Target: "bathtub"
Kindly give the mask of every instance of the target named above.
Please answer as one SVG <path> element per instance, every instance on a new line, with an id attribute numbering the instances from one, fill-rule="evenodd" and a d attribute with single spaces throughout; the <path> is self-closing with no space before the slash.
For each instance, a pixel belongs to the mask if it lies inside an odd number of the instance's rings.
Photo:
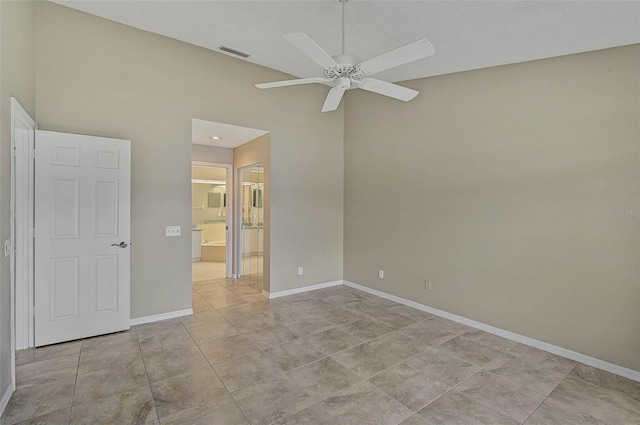
<path id="1" fill-rule="evenodd" d="M 202 242 L 201 247 L 201 261 L 218 262 L 226 262 L 226 241 L 212 241 L 208 240 Z"/>

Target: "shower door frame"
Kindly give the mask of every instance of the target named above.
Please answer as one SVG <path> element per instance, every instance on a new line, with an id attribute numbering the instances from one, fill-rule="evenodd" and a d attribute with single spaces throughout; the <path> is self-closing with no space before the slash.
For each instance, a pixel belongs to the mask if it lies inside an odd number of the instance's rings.
<path id="1" fill-rule="evenodd" d="M 243 266 L 243 222 L 242 218 L 243 186 L 242 171 L 257 166 L 262 166 L 264 175 L 265 168 L 264 161 L 262 160 L 255 163 L 243 166 L 235 169 L 235 178 L 237 183 L 235 189 L 236 202 L 235 215 L 234 217 L 237 230 L 236 235 L 234 257 L 234 278 L 242 278 Z M 266 224 L 263 218 L 262 236 L 264 245 L 264 234 Z M 262 272 L 264 276 L 264 246 L 263 249 L 263 259 Z M 263 187 L 263 197 L 264 195 L 264 185 Z M 263 209 L 264 207 L 264 197 L 263 199 Z M 262 185 L 266 184 L 263 180 Z M 262 293 L 266 293 L 264 289 Z"/>

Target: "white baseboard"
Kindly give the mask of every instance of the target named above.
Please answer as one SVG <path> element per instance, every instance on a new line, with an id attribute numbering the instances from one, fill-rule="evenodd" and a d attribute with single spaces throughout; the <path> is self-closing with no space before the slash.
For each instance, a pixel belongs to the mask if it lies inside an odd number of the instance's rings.
<path id="1" fill-rule="evenodd" d="M 169 319 L 180 317 L 193 314 L 193 308 L 182 310 L 164 313 L 155 315 L 147 316 L 136 318 L 130 319 L 130 325 L 132 326 L 164 320 Z"/>
<path id="2" fill-rule="evenodd" d="M 287 290 L 269 293 L 262 292 L 270 299 L 272 299 L 292 295 L 325 288 L 342 285 L 344 281 L 340 280 L 336 281 L 328 282 Z"/>
<path id="3" fill-rule="evenodd" d="M 5 392 L 0 400 L 0 415 L 1 417 L 4 412 L 15 389 L 15 384 L 13 381 L 10 386 L 8 386 Z"/>
<path id="4" fill-rule="evenodd" d="M 413 308 L 475 328 L 529 346 L 563 357 L 633 380 L 640 382 L 640 371 L 631 369 L 608 362 L 577 352 L 528 337 L 505 330 L 470 319 L 440 310 L 412 301 L 373 289 L 348 281 L 344 281 L 345 285 Z"/>

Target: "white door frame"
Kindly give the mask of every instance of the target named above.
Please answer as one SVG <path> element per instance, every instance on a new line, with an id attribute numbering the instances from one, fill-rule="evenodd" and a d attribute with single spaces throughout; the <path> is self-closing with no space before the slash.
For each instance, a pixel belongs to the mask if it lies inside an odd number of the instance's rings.
<path id="1" fill-rule="evenodd" d="M 226 277 L 234 277 L 233 250 L 234 243 L 233 236 L 234 211 L 233 170 L 233 165 L 221 163 L 196 161 L 192 161 L 191 166 L 217 168 L 226 168 L 226 209 L 226 229 L 225 233 L 226 239 L 226 258 L 225 271 Z"/>
<path id="2" fill-rule="evenodd" d="M 33 288 L 34 278 L 33 224 L 34 204 L 34 146 L 36 123 L 13 96 L 11 102 L 11 149 L 12 153 L 11 164 L 11 235 L 12 247 L 10 263 L 11 305 L 12 379 L 15 383 L 15 349 L 25 349 L 34 346 Z M 30 136 L 26 145 L 21 140 L 16 138 L 18 128 L 30 130 Z M 21 251 L 16 250 L 16 237 L 21 237 Z M 19 269 L 22 273 L 18 274 Z"/>

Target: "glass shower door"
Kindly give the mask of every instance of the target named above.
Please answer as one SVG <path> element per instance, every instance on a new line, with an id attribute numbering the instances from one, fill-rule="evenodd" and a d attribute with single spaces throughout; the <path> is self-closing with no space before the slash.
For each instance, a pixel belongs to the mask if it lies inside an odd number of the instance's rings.
<path id="1" fill-rule="evenodd" d="M 241 262 L 242 266 L 241 277 L 243 281 L 259 290 L 263 290 L 263 259 L 264 207 L 264 168 L 261 163 L 240 169 L 242 189 L 242 203 L 241 207 L 242 217 L 242 237 Z"/>

